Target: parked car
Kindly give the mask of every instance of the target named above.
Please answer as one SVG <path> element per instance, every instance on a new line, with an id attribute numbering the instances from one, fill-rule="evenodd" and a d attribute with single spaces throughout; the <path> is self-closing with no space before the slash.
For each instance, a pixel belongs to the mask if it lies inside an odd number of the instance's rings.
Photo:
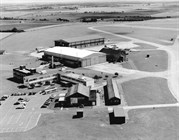
<path id="1" fill-rule="evenodd" d="M 14 105 L 19 105 L 21 103 L 19 102 L 15 102 Z"/>
<path id="2" fill-rule="evenodd" d="M 19 98 L 18 101 L 20 101 L 25 100 L 23 98 Z"/>
<path id="3" fill-rule="evenodd" d="M 17 109 L 25 109 L 27 107 L 25 105 L 21 105 L 17 107 L 15 108 Z"/>
<path id="4" fill-rule="evenodd" d="M 47 108 L 47 106 L 46 105 L 42 105 L 41 108 Z"/>

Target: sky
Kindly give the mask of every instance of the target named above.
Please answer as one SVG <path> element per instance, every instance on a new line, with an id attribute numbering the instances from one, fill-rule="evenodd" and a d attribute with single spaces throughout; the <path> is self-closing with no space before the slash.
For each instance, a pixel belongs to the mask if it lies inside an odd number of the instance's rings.
<path id="1" fill-rule="evenodd" d="M 22 3 L 44 3 L 59 2 L 66 2 L 64 3 L 75 2 L 73 3 L 78 2 L 104 2 L 102 1 L 107 2 L 111 2 L 126 1 L 130 1 L 135 2 L 135 1 L 139 2 L 137 1 L 149 2 L 154 1 L 152 2 L 159 1 L 165 2 L 168 1 L 172 1 L 170 0 L 0 0 L 0 2 L 1 4 L 6 3 L 10 4 L 11 3 L 19 3 L 17 4 Z M 174 1 L 178 1 L 176 0 L 171 0 Z"/>

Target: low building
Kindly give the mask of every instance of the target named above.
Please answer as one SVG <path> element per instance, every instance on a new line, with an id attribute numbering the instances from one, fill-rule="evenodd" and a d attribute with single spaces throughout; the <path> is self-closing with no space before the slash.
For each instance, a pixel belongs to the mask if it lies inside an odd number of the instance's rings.
<path id="1" fill-rule="evenodd" d="M 125 113 L 124 109 L 121 107 L 115 107 L 111 109 L 108 109 L 109 113 L 109 118 L 110 124 L 124 124 L 126 120 Z"/>
<path id="2" fill-rule="evenodd" d="M 94 87 L 94 79 L 92 78 L 81 75 L 76 74 L 71 72 L 70 73 L 68 72 L 59 72 L 59 73 L 58 77 L 59 81 L 65 81 L 70 82 L 74 84 L 78 84 L 79 83 L 84 85 L 88 87 Z"/>
<path id="3" fill-rule="evenodd" d="M 47 69 L 49 70 L 44 70 L 39 73 L 35 73 L 34 75 L 26 76 L 23 78 L 23 84 L 27 86 L 28 85 L 32 85 L 32 84 L 34 85 L 38 83 L 45 84 L 46 82 L 50 83 L 49 82 L 57 81 L 58 79 L 58 74 L 59 70 L 57 69 Z"/>
<path id="4" fill-rule="evenodd" d="M 105 47 L 101 49 L 100 52 L 104 53 L 108 56 L 106 56 L 106 60 L 109 62 L 120 62 L 127 61 L 127 54 L 128 56 L 127 50 L 123 49 L 118 49 L 114 48 L 116 47 L 112 48 Z"/>
<path id="5" fill-rule="evenodd" d="M 36 73 L 36 69 L 32 68 L 26 68 L 26 66 L 21 65 L 20 67 L 16 68 L 13 69 L 13 78 L 18 82 L 23 83 L 24 81 L 24 77 L 32 75 Z"/>
<path id="6" fill-rule="evenodd" d="M 90 106 L 95 104 L 93 103 L 97 101 L 96 100 L 93 96 L 91 99 L 90 95 L 91 96 L 90 92 L 90 88 L 85 86 L 81 84 L 78 84 L 74 85 L 70 88 L 69 89 L 65 97 L 67 107 L 68 106 Z"/>
<path id="7" fill-rule="evenodd" d="M 5 52 L 5 50 L 0 50 L 0 55 L 3 55 Z"/>
<path id="8" fill-rule="evenodd" d="M 88 35 L 90 36 L 77 37 L 65 39 L 55 40 L 55 46 L 62 46 L 66 47 L 79 48 L 79 49 L 84 48 L 91 46 L 103 45 L 105 40 L 106 39 L 98 35 Z"/>
<path id="9" fill-rule="evenodd" d="M 93 65 L 106 62 L 106 54 L 104 53 L 92 51 L 86 50 L 77 49 L 73 48 L 65 47 L 52 47 L 54 48 L 50 48 L 44 51 L 43 59 L 47 61 L 52 61 L 52 59 L 57 62 L 59 62 L 67 66 L 72 67 L 84 67 Z"/>
<path id="10" fill-rule="evenodd" d="M 107 79 L 107 84 L 108 85 L 104 86 L 104 90 L 105 104 L 108 105 L 117 105 L 121 104 L 121 99 L 117 85 L 116 81 L 113 79 Z"/>

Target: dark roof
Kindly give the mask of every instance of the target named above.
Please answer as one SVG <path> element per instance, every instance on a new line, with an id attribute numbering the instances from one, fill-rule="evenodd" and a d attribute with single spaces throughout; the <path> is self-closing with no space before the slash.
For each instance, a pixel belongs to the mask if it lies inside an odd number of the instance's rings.
<path id="1" fill-rule="evenodd" d="M 83 36 L 79 37 L 69 38 L 57 40 L 54 41 L 59 41 L 63 40 L 63 41 L 71 43 L 69 42 L 77 42 L 87 40 L 100 39 L 104 38 L 103 39 L 105 38 L 98 35 L 89 35 L 87 36 Z"/>
<path id="2" fill-rule="evenodd" d="M 5 50 L 0 50 L 0 55 L 3 54 L 4 54 Z"/>
<path id="3" fill-rule="evenodd" d="M 116 81 L 113 79 L 107 79 L 107 87 L 108 99 L 111 99 L 115 97 L 116 98 L 120 99 L 120 97 L 118 87 Z"/>
<path id="4" fill-rule="evenodd" d="M 117 117 L 121 117 L 125 116 L 125 113 L 123 108 L 121 107 L 114 107 L 113 112 L 114 110 L 114 116 Z"/>
<path id="5" fill-rule="evenodd" d="M 69 97 L 77 93 L 78 93 L 84 96 L 89 97 L 90 90 L 89 87 L 87 87 L 82 84 L 77 84 L 75 85 L 74 85 L 70 88 L 69 89 L 66 95 L 66 97 Z"/>
<path id="6" fill-rule="evenodd" d="M 118 49 L 116 50 L 112 48 L 102 48 L 99 52 L 105 53 L 109 55 L 125 55 L 126 54 L 125 50 Z"/>

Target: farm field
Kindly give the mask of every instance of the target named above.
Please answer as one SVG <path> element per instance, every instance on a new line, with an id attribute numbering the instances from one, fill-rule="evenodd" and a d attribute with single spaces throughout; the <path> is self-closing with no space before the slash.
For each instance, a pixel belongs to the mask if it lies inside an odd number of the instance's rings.
<path id="1" fill-rule="evenodd" d="M 124 96 L 128 104 L 128 105 L 132 106 L 133 105 L 140 105 L 159 104 L 163 104 L 172 103 L 176 103 L 176 101 L 172 95 L 167 85 L 167 80 L 162 78 L 148 77 L 150 78 L 144 78 L 136 80 L 132 80 L 127 82 L 122 83 L 122 87 L 124 92 Z"/>
<path id="2" fill-rule="evenodd" d="M 133 25 L 142 26 L 153 27 L 168 28 L 174 28 L 178 29 L 179 25 L 179 18 L 172 18 L 168 19 L 162 19 L 162 23 L 161 20 L 155 19 L 157 20 L 152 20 L 140 22 L 128 23 L 128 25 Z"/>
<path id="3" fill-rule="evenodd" d="M 166 52 L 161 50 L 156 50 L 154 51 L 144 51 L 134 52 L 130 52 L 128 56 L 128 59 L 132 60 L 134 64 L 137 68 L 138 70 L 152 72 L 157 72 L 167 70 L 168 66 L 168 56 Z M 126 62 L 121 65 L 125 68 L 128 68 L 125 63 L 129 63 L 127 62 Z M 149 57 L 148 58 L 145 56 L 149 55 Z"/>
<path id="4" fill-rule="evenodd" d="M 9 135 L 4 134 L 0 134 L 0 138 L 3 138 L 7 140 L 11 140 L 15 138 L 19 140 L 23 140 L 34 139 L 42 140 L 46 139 L 55 140 L 56 138 L 65 139 L 82 140 L 87 139 L 85 140 L 98 139 L 96 140 L 105 139 L 111 139 L 116 140 L 120 139 L 124 140 L 126 139 L 130 140 L 135 139 L 142 139 L 146 140 L 158 138 L 160 140 L 178 139 L 177 133 L 179 129 L 178 113 L 177 108 L 148 109 L 134 110 L 129 111 L 129 119 L 127 124 L 119 126 L 120 125 L 109 125 L 108 115 L 107 108 L 103 109 L 92 109 L 94 110 L 88 109 L 84 110 L 86 116 L 82 119 L 72 119 L 72 117 L 76 112 L 75 110 L 61 111 L 57 111 L 52 114 L 44 114 L 42 115 L 38 124 L 35 128 L 27 132 L 21 133 L 9 133 Z"/>

